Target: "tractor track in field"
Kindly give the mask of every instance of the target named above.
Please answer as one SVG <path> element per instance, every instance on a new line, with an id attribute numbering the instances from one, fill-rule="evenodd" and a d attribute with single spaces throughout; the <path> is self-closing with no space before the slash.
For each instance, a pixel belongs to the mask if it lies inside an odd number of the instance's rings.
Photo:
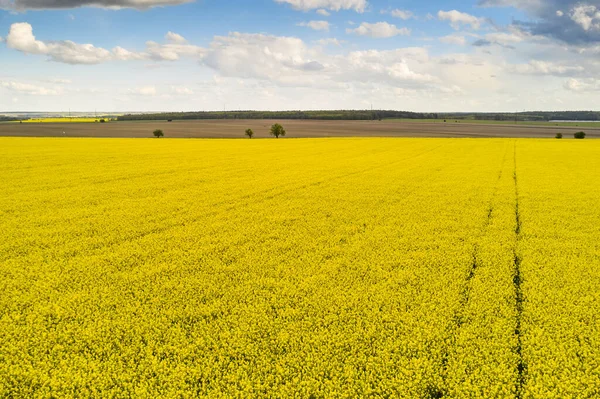
<path id="1" fill-rule="evenodd" d="M 516 141 L 514 147 L 514 168 L 513 177 L 515 189 L 515 237 L 514 260 L 514 275 L 513 279 L 515 290 L 515 305 L 516 311 L 515 334 L 517 341 L 515 351 L 518 357 L 516 367 L 517 371 L 516 394 L 516 399 L 522 399 L 527 375 L 527 366 L 524 360 L 522 350 L 523 345 L 522 338 L 522 320 L 524 301 L 523 289 L 522 288 L 523 279 L 521 267 L 522 260 L 518 251 L 518 247 L 521 236 L 522 223 L 519 205 L 519 192 L 517 168 L 517 160 Z"/>

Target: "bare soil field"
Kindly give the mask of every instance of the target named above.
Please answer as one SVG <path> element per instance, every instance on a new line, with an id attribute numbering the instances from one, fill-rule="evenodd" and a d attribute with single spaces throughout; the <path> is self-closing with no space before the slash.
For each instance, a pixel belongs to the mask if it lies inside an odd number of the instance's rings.
<path id="1" fill-rule="evenodd" d="M 254 130 L 256 139 L 269 137 L 269 129 L 272 124 L 277 122 L 285 126 L 288 138 L 329 137 L 476 137 L 553 138 L 558 133 L 562 133 L 565 139 L 573 138 L 573 133 L 584 130 L 590 138 L 600 138 L 600 128 L 543 126 L 519 124 L 513 125 L 504 125 L 461 123 L 450 122 L 442 123 L 392 121 L 337 121 L 303 120 L 194 120 L 192 121 L 150 121 L 95 123 L 44 123 L 34 124 L 0 123 L 0 136 L 39 137 L 98 137 L 151 138 L 154 129 L 163 129 L 165 137 L 178 138 L 245 138 L 244 132 L 248 127 Z"/>

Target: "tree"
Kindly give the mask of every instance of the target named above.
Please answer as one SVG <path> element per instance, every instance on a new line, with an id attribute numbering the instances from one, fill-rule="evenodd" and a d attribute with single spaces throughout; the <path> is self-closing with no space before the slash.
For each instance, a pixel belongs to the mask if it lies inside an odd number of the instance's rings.
<path id="1" fill-rule="evenodd" d="M 105 119 L 100 119 L 100 123 L 105 123 L 106 122 Z"/>
<path id="2" fill-rule="evenodd" d="M 158 129 L 153 132 L 153 135 L 157 138 L 163 137 L 164 135 L 163 131 L 159 129 Z"/>
<path id="3" fill-rule="evenodd" d="M 281 136 L 285 136 L 286 134 L 286 132 L 282 125 L 281 125 L 277 123 L 273 125 L 272 126 L 270 132 L 271 135 L 277 137 L 275 138 L 279 138 Z"/>
<path id="4" fill-rule="evenodd" d="M 561 133 L 557 133 L 555 137 L 557 139 L 561 139 L 563 138 L 563 134 Z"/>
<path id="5" fill-rule="evenodd" d="M 254 134 L 253 130 L 249 128 L 245 131 L 245 135 L 251 139 L 252 138 Z"/>
<path id="6" fill-rule="evenodd" d="M 577 139 L 584 139 L 586 137 L 586 133 L 584 132 L 578 132 L 574 134 L 574 137 Z"/>

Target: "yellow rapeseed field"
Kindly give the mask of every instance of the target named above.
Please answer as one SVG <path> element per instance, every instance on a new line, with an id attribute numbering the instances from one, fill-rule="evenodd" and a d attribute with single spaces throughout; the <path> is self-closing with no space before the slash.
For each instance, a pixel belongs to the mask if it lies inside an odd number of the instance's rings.
<path id="1" fill-rule="evenodd" d="M 21 121 L 15 121 L 10 123 L 20 123 L 18 122 L 27 123 L 94 123 L 98 122 L 103 119 L 107 122 L 111 121 L 111 118 L 97 117 L 96 118 L 92 117 L 56 117 L 52 118 L 39 118 L 25 119 Z"/>
<path id="2" fill-rule="evenodd" d="M 298 139 L 274 140 L 56 139 L 0 138 L 0 397 L 13 398 L 196 398 L 262 397 L 293 398 L 597 398 L 600 391 L 600 141 L 480 139 Z"/>

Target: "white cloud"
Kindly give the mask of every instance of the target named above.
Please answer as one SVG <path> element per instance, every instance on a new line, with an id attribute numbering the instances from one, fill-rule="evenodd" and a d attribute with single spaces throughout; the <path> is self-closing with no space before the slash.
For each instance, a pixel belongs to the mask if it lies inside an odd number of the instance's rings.
<path id="1" fill-rule="evenodd" d="M 171 86 L 170 89 L 171 93 L 175 94 L 176 95 L 193 95 L 194 93 L 194 91 L 184 86 Z"/>
<path id="2" fill-rule="evenodd" d="M 402 19 L 403 20 L 408 20 L 412 18 L 414 18 L 414 13 L 410 12 L 412 11 L 397 9 L 395 9 L 390 11 L 390 13 L 393 17 Z"/>
<path id="3" fill-rule="evenodd" d="M 449 21 L 451 26 L 457 30 L 461 28 L 461 26 L 468 25 L 473 29 L 478 30 L 485 21 L 483 18 L 479 18 L 469 14 L 457 11 L 458 10 L 444 11 L 440 10 L 438 13 L 438 19 L 442 21 Z"/>
<path id="4" fill-rule="evenodd" d="M 89 44 L 79 44 L 69 40 L 59 41 L 40 41 L 34 36 L 32 26 L 27 23 L 16 23 L 11 25 L 6 41 L 7 47 L 28 54 L 47 56 L 49 60 L 69 64 L 97 64 L 110 61 L 125 61 L 151 59 L 155 60 L 174 61 L 183 56 L 200 58 L 205 50 L 193 45 L 187 44 L 185 39 L 180 35 L 170 32 L 166 36 L 167 44 L 161 44 L 150 41 L 146 43 L 147 49 L 143 52 L 134 52 L 118 46 L 111 51 Z"/>
<path id="5" fill-rule="evenodd" d="M 573 21 L 582 28 L 586 31 L 592 30 L 596 31 L 600 30 L 600 9 L 593 5 L 589 4 L 582 3 L 574 7 L 572 11 L 570 16 Z"/>
<path id="6" fill-rule="evenodd" d="M 317 60 L 313 58 L 314 53 L 309 49 L 301 39 L 290 37 L 284 37 L 260 34 L 246 34 L 234 32 L 227 36 L 216 36 L 210 45 L 203 60 L 204 64 L 217 71 L 223 76 L 230 77 L 251 78 L 268 80 L 283 83 L 296 81 L 300 85 L 315 78 L 314 73 L 325 69 L 324 65 Z"/>
<path id="7" fill-rule="evenodd" d="M 217 72 L 219 76 L 227 78 L 254 79 L 275 84 L 280 87 L 302 87 L 320 90 L 344 90 L 354 85 L 361 86 L 365 83 L 395 87 L 432 88 L 437 84 L 437 79 L 428 72 L 421 70 L 425 65 L 432 65 L 426 49 L 420 48 L 408 48 L 385 51 L 359 51 L 333 56 L 324 52 L 322 47 L 309 48 L 301 39 L 290 37 L 281 37 L 258 34 L 232 33 L 225 37 L 216 37 L 207 50 L 204 63 Z M 325 39 L 320 44 L 338 44 L 338 41 Z"/>
<path id="8" fill-rule="evenodd" d="M 168 43 L 175 44 L 182 44 L 187 43 L 187 40 L 182 36 L 176 33 L 170 31 L 165 35 L 165 39 Z"/>
<path id="9" fill-rule="evenodd" d="M 566 81 L 563 87 L 567 90 L 577 92 L 597 92 L 600 88 L 600 80 L 594 79 L 593 78 L 587 79 L 578 79 L 572 78 Z"/>
<path id="10" fill-rule="evenodd" d="M 112 51 L 113 57 L 114 60 L 125 61 L 143 60 L 148 59 L 147 54 L 143 53 L 133 52 L 125 49 L 117 45 Z"/>
<path id="11" fill-rule="evenodd" d="M 58 95 L 62 93 L 62 90 L 53 89 L 31 84 L 12 81 L 0 81 L 0 86 L 21 94 L 32 95 L 44 96 L 53 95 Z"/>
<path id="12" fill-rule="evenodd" d="M 441 37 L 440 36 L 439 41 L 446 44 L 458 45 L 465 46 L 466 44 L 466 40 L 465 36 L 459 35 L 449 35 L 447 36 Z"/>
<path id="13" fill-rule="evenodd" d="M 37 41 L 33 35 L 32 26 L 27 23 L 16 23 L 11 25 L 6 41 L 8 47 L 27 53 L 34 54 L 46 54 L 48 51 L 46 44 L 40 41 Z"/>
<path id="14" fill-rule="evenodd" d="M 315 12 L 318 12 L 316 13 L 322 16 L 326 16 L 324 17 L 330 16 L 330 12 L 326 11 L 328 10 L 323 9 L 319 9 Z"/>
<path id="15" fill-rule="evenodd" d="M 556 13 L 557 16 L 560 17 L 564 16 L 564 12 L 560 10 L 557 10 Z"/>
<path id="16" fill-rule="evenodd" d="M 392 24 L 386 22 L 368 23 L 364 22 L 358 28 L 354 29 L 348 29 L 345 31 L 349 34 L 354 34 L 362 36 L 366 36 L 374 38 L 388 38 L 400 35 L 407 36 L 411 34 L 411 30 L 407 28 L 399 28 Z"/>
<path id="17" fill-rule="evenodd" d="M 348 82 L 370 82 L 389 85 L 395 87 L 405 87 L 410 86 L 414 88 L 427 87 L 437 82 L 436 78 L 428 73 L 416 71 L 414 68 L 430 62 L 427 50 L 422 48 L 406 48 L 400 49 L 383 51 L 373 50 L 352 52 L 347 55 L 333 58 L 336 65 L 333 79 Z"/>
<path id="18" fill-rule="evenodd" d="M 330 27 L 330 25 L 328 21 L 319 20 L 319 21 L 315 20 L 311 20 L 313 21 L 299 23 L 298 26 L 302 26 L 310 28 L 314 30 L 321 31 L 329 31 Z"/>
<path id="19" fill-rule="evenodd" d="M 551 62 L 535 60 L 525 64 L 515 65 L 509 66 L 509 71 L 521 74 L 530 75 L 544 75 L 567 76 L 577 75 L 585 71 L 585 68 L 581 66 L 574 66 L 562 65 Z"/>
<path id="20" fill-rule="evenodd" d="M 129 94 L 141 96 L 156 96 L 157 94 L 157 90 L 155 86 L 142 86 L 144 87 L 133 88 L 128 90 L 127 93 Z"/>
<path id="21" fill-rule="evenodd" d="M 126 8 L 145 9 L 156 7 L 178 5 L 194 1 L 192 0 L 49 0 L 0 0 L 0 9 L 21 11 L 30 10 L 55 9 L 66 9 L 84 7 L 92 7 L 114 9 Z"/>
<path id="22" fill-rule="evenodd" d="M 45 55 L 52 61 L 62 62 L 72 64 L 95 64 L 110 60 L 113 56 L 110 51 L 105 49 L 96 47 L 90 44 L 78 44 L 71 41 L 49 42 L 38 41 L 33 34 L 32 26 L 27 23 L 16 23 L 11 25 L 6 41 L 8 47 L 28 54 Z"/>
<path id="23" fill-rule="evenodd" d="M 353 10 L 360 13 L 364 12 L 368 4 L 366 0 L 274 0 L 278 3 L 285 3 L 289 4 L 294 8 L 299 10 L 306 11 L 317 9 L 324 9 L 332 11 L 349 10 Z"/>
<path id="24" fill-rule="evenodd" d="M 190 44 L 187 44 L 184 38 L 178 35 L 183 41 L 173 42 L 165 44 L 161 44 L 151 41 L 146 42 L 145 56 L 157 61 L 174 61 L 178 60 L 182 57 L 188 57 L 200 59 L 203 55 L 206 49 Z"/>
<path id="25" fill-rule="evenodd" d="M 503 45 L 507 45 L 519 43 L 523 42 L 525 38 L 523 35 L 515 33 L 496 32 L 498 33 L 492 33 L 485 35 L 485 39 L 493 43 Z"/>

